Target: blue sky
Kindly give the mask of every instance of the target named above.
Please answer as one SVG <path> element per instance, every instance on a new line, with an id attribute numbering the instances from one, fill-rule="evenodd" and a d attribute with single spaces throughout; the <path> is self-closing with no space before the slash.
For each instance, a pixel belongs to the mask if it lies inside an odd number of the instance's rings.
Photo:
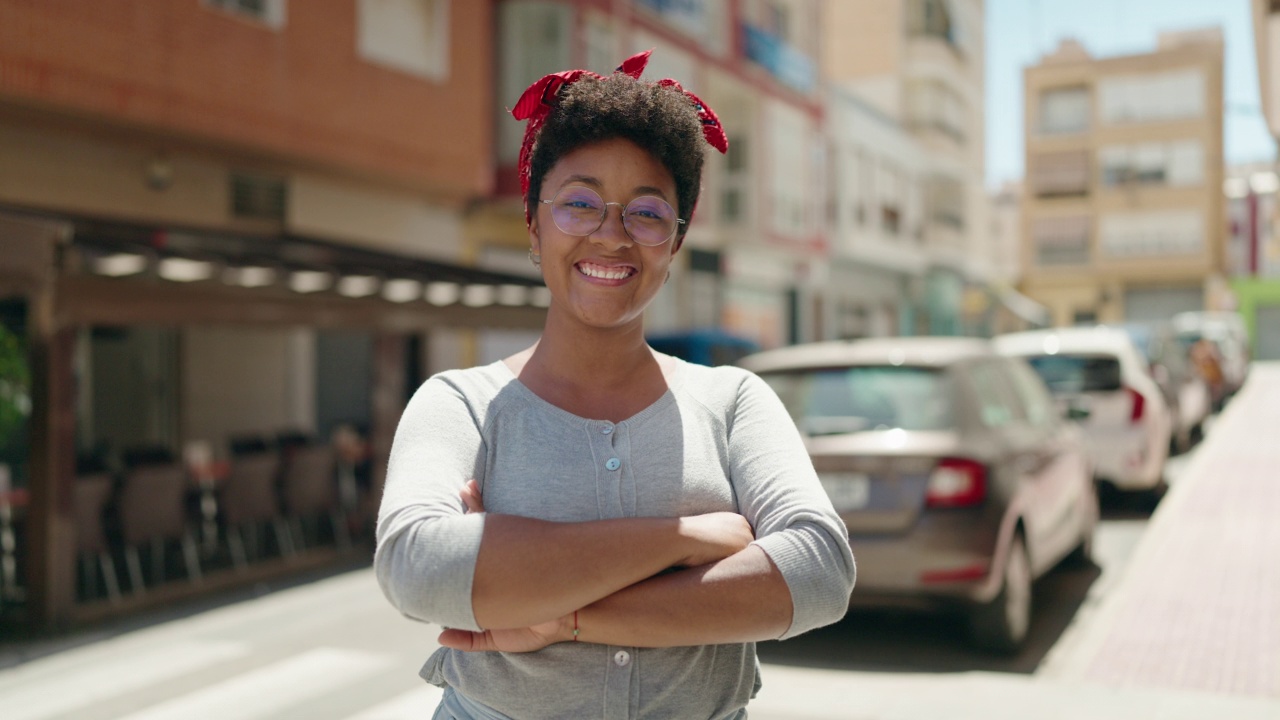
<path id="1" fill-rule="evenodd" d="M 1253 38 L 1249 0 L 986 0 L 986 179 L 989 187 L 1023 176 L 1022 69 L 1056 47 L 1060 37 L 1074 37 L 1096 57 L 1141 53 L 1154 50 L 1158 32 L 1212 26 L 1221 27 L 1226 40 L 1225 83 L 1226 98 L 1225 151 L 1228 164 L 1274 159 L 1275 147 L 1260 113 Z"/>

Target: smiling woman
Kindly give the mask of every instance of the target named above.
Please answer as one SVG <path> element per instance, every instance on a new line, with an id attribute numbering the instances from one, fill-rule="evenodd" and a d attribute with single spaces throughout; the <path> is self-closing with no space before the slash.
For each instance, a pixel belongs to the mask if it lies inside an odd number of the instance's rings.
<path id="1" fill-rule="evenodd" d="M 377 576 L 388 599 L 407 616 L 445 626 L 422 677 L 446 690 L 436 717 L 741 717 L 760 684 L 754 641 L 796 635 L 844 616 L 855 570 L 844 527 L 820 485 L 801 438 L 780 400 L 759 377 L 739 368 L 696 366 L 652 350 L 644 341 L 643 312 L 663 286 L 697 204 L 704 140 L 723 152 L 727 145 L 715 113 L 673 81 L 640 82 L 648 53 L 629 59 L 611 78 L 576 70 L 545 77 L 524 93 L 513 114 L 529 121 L 520 163 L 529 227 L 530 259 L 540 268 L 551 298 L 543 334 L 535 346 L 491 365 L 435 375 L 420 388 L 401 419 L 391 456 L 378 526 Z"/>

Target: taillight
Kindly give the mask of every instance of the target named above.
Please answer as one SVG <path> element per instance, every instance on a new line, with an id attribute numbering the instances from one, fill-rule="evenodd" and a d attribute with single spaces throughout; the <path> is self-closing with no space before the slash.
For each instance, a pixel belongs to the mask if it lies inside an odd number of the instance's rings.
<path id="1" fill-rule="evenodd" d="M 986 495 L 987 470 L 985 466 L 972 460 L 960 458 L 947 458 L 940 461 L 929 477 L 926 493 L 926 506 L 939 508 L 973 506 L 982 502 Z"/>
<path id="2" fill-rule="evenodd" d="M 1133 388 L 1126 388 L 1132 400 L 1132 407 L 1130 420 L 1133 424 L 1143 419 L 1146 403 L 1145 396 Z"/>

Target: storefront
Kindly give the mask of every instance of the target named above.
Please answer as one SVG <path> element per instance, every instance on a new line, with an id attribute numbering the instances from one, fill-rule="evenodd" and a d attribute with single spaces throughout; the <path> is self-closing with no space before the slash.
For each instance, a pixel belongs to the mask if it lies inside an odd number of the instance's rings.
<path id="1" fill-rule="evenodd" d="M 242 449 L 310 445 L 341 453 L 340 443 L 356 435 L 364 457 L 362 513 L 376 506 L 385 459 L 405 400 L 427 373 L 443 368 L 432 339 L 482 327 L 531 332 L 541 328 L 548 299 L 545 288 L 533 279 L 293 237 L 252 237 L 0 211 L 0 306 L 5 334 L 0 335 L 0 363 L 7 374 L 16 353 L 27 376 L 0 374 L 0 413 L 9 486 L 0 503 L 0 516 L 7 507 L 15 546 L 4 560 L 14 565 L 13 582 L 6 582 L 1 616 L 52 625 L 111 614 L 329 561 L 349 536 L 336 520 L 330 529 L 277 532 L 278 562 L 245 563 L 223 535 L 202 534 L 201 522 L 221 526 L 226 518 L 203 503 L 218 501 L 217 479 Z M 164 567 L 163 547 L 126 552 L 119 539 L 128 536 L 127 509 L 121 508 L 104 533 L 105 548 L 88 548 L 77 506 L 88 477 L 108 473 L 121 493 L 120 473 L 157 457 L 178 466 L 191 485 L 182 511 L 200 541 L 196 551 L 180 536 L 187 567 L 181 582 L 155 582 L 176 575 Z M 14 437 L 25 437 L 26 457 L 10 457 Z M 129 592 L 88 592 L 99 580 Z M 128 578 L 108 579 L 108 565 L 128 568 Z M 89 516 L 112 521 L 109 505 Z M 328 546 L 301 553 L 303 540 Z M 138 565 L 150 552 L 150 573 Z"/>

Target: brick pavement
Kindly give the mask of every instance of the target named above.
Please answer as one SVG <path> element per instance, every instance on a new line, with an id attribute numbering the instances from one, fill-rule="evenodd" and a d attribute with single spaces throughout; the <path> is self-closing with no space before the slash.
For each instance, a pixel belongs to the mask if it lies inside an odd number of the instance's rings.
<path id="1" fill-rule="evenodd" d="M 1125 575 L 1103 602 L 1067 658 L 1061 660 L 1053 675 L 1116 688 L 1140 688 L 1219 693 L 1280 699 L 1280 363 L 1258 363 L 1241 393 L 1228 405 L 1183 476 L 1159 505 Z"/>

